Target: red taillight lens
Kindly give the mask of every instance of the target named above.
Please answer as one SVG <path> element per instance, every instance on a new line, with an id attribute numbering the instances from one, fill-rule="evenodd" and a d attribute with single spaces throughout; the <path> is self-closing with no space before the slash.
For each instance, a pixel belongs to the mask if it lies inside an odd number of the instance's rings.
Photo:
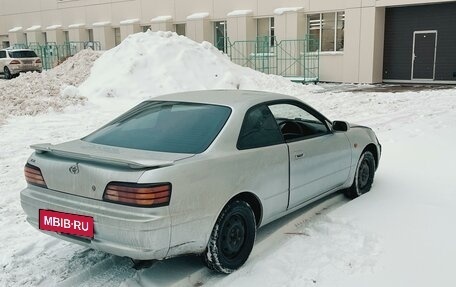
<path id="1" fill-rule="evenodd" d="M 157 207 L 169 205 L 171 194 L 171 183 L 149 184 L 118 183 L 111 183 L 107 185 L 104 193 L 103 198 L 106 201 L 128 205 L 143 207 Z"/>
<path id="2" fill-rule="evenodd" d="M 45 181 L 39 168 L 34 166 L 27 163 L 24 169 L 25 178 L 28 184 L 34 185 L 42 187 L 47 188 Z"/>
<path id="3" fill-rule="evenodd" d="M 34 62 L 38 64 L 42 63 L 41 59 L 38 59 Z"/>
<path id="4" fill-rule="evenodd" d="M 12 64 L 20 64 L 22 63 L 18 60 L 13 60 L 9 63 Z"/>

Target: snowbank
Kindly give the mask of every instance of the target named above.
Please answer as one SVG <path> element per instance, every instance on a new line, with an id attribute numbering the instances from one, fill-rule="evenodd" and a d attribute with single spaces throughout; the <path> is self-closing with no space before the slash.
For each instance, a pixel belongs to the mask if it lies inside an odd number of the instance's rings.
<path id="1" fill-rule="evenodd" d="M 90 50 L 83 50 L 67 60 L 55 68 L 51 70 L 40 73 L 28 73 L 22 74 L 18 77 L 9 81 L 0 81 L 0 92 L 0 125 L 9 116 L 34 115 L 52 110 L 59 111 L 70 105 L 81 104 L 86 101 L 73 86 L 77 86 L 87 78 L 93 63 L 101 54 Z"/>
<path id="2" fill-rule="evenodd" d="M 91 103 L 111 102 L 112 98 L 129 102 L 133 105 L 142 100 L 169 93 L 197 90 L 220 89 L 239 89 L 260 90 L 283 93 L 297 96 L 306 91 L 321 90 L 319 86 L 310 86 L 303 88 L 301 84 L 296 84 L 280 76 L 264 74 L 232 63 L 229 58 L 208 42 L 198 43 L 172 32 L 149 32 L 131 35 L 118 46 L 102 54 L 91 50 L 83 50 L 52 70 L 41 73 L 26 73 L 13 80 L 0 82 L 0 107 L 0 125 L 9 116 L 34 115 L 52 110 L 60 111 L 69 105 L 84 104 L 89 97 Z"/>
<path id="3" fill-rule="evenodd" d="M 283 77 L 272 75 L 267 75 L 232 63 L 229 58 L 207 42 L 197 43 L 185 37 L 169 32 L 148 32 L 131 35 L 118 46 L 104 53 L 93 66 L 90 77 L 79 88 L 80 94 L 94 100 L 101 98 L 124 98 L 142 100 L 168 93 L 196 90 L 219 89 L 247 89 L 272 91 L 290 94 L 303 93 L 302 85 L 293 83 Z"/>

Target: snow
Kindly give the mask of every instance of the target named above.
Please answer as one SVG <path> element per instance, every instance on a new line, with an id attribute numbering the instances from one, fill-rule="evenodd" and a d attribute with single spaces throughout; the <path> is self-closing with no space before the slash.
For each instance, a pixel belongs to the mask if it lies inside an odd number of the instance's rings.
<path id="1" fill-rule="evenodd" d="M 91 25 L 95 27 L 100 27 L 107 26 L 111 25 L 111 22 L 107 21 L 104 21 L 100 22 L 96 22 Z"/>
<path id="2" fill-rule="evenodd" d="M 187 20 L 197 20 L 207 18 L 209 15 L 210 14 L 206 12 L 203 12 L 199 13 L 195 13 L 188 16 L 187 15 Z"/>
<path id="3" fill-rule="evenodd" d="M 46 30 L 54 30 L 62 28 L 62 25 L 53 25 L 46 27 Z"/>
<path id="4" fill-rule="evenodd" d="M 152 23 L 158 23 L 170 21 L 174 18 L 173 17 L 168 15 L 164 15 L 162 16 L 158 16 L 152 19 L 151 20 Z"/>
<path id="5" fill-rule="evenodd" d="M 27 32 L 36 31 L 41 29 L 41 26 L 39 25 L 36 25 L 32 26 L 26 29 Z"/>
<path id="6" fill-rule="evenodd" d="M 90 77 L 79 88 L 80 94 L 95 102 L 105 98 L 123 98 L 134 99 L 138 101 L 149 99 L 155 96 L 174 92 L 195 90 L 218 89 L 238 89 L 263 90 L 290 93 L 295 93 L 302 90 L 301 85 L 295 84 L 281 77 L 273 75 L 266 75 L 247 68 L 241 67 L 231 62 L 229 58 L 208 42 L 198 43 L 171 32 L 148 32 L 131 35 L 118 46 L 104 53 L 93 66 Z M 315 87 L 307 87 L 311 89 Z"/>
<path id="7" fill-rule="evenodd" d="M 78 90 L 73 86 L 77 86 L 85 80 L 90 72 L 90 68 L 95 60 L 100 56 L 100 52 L 95 52 L 91 50 L 83 50 L 74 56 L 68 59 L 60 65 L 49 71 L 44 71 L 40 73 L 35 72 L 22 74 L 18 77 L 8 81 L 0 81 L 0 125 L 10 116 L 33 115 L 50 111 L 48 110 L 60 111 L 70 105 L 77 105 L 86 103 L 86 99 L 80 96 Z"/>
<path id="8" fill-rule="evenodd" d="M 228 13 L 227 16 L 229 17 L 244 16 L 252 14 L 254 12 L 251 10 L 235 10 L 233 11 Z"/>
<path id="9" fill-rule="evenodd" d="M 136 18 L 134 19 L 129 19 L 121 21 L 120 22 L 119 24 L 122 25 L 126 25 L 135 24 L 140 22 L 140 19 Z"/>
<path id="10" fill-rule="evenodd" d="M 74 24 L 71 24 L 67 27 L 71 29 L 74 28 L 80 28 L 85 27 L 85 24 L 83 23 L 78 23 Z"/>
<path id="11" fill-rule="evenodd" d="M 277 15 L 281 15 L 288 12 L 297 12 L 303 9 L 303 7 L 285 7 L 281 8 L 278 8 L 274 10 L 274 14 Z"/>
<path id="12" fill-rule="evenodd" d="M 22 27 L 15 27 L 11 29 L 7 32 L 17 32 L 22 30 L 24 28 Z"/>
<path id="13" fill-rule="evenodd" d="M 131 36 L 118 47 L 103 54 L 85 51 L 49 72 L 40 74 L 28 73 L 10 81 L 0 81 L 0 113 L 5 120 L 0 126 L 0 229 L 0 286 L 259 286 L 418 286 L 456 286 L 453 268 L 456 255 L 454 220 L 456 216 L 456 195 L 453 181 L 456 159 L 453 144 L 456 139 L 456 89 L 451 87 L 418 90 L 413 87 L 403 91 L 378 90 L 376 86 L 324 84 L 316 86 L 302 86 L 278 77 L 264 75 L 235 65 L 208 43 L 198 44 L 172 33 L 156 33 L 148 32 Z M 59 143 L 84 136 L 144 99 L 164 93 L 198 89 L 239 88 L 281 91 L 301 98 L 333 120 L 344 120 L 373 127 L 383 146 L 383 153 L 372 191 L 350 202 L 341 195 L 335 195 L 272 223 L 259 230 L 255 246 L 249 259 L 241 269 L 227 276 L 212 273 L 194 256 L 166 260 L 140 271 L 132 270 L 130 260 L 92 250 L 53 238 L 37 231 L 27 223 L 19 202 L 19 191 L 26 186 L 22 172 L 23 166 L 32 151 L 28 147 L 32 144 L 42 142 Z M 23 88 L 25 82 L 31 82 L 30 86 Z M 89 76 L 88 72 L 97 57 Z"/>

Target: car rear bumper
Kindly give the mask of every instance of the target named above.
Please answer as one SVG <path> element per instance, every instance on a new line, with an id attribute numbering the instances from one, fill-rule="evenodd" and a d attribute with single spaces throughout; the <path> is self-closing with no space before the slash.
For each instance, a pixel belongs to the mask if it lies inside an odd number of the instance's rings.
<path id="1" fill-rule="evenodd" d="M 11 74 L 18 74 L 22 72 L 29 72 L 33 71 L 42 72 L 42 67 L 37 65 L 10 65 L 9 68 Z"/>
<path id="2" fill-rule="evenodd" d="M 38 218 L 39 210 L 44 209 L 87 216 L 94 217 L 94 238 L 90 239 L 52 232 L 42 231 L 47 234 L 68 241 L 120 256 L 124 256 L 139 260 L 158 259 L 164 259 L 169 251 L 170 233 L 169 207 L 153 208 L 139 208 L 120 205 L 73 195 L 33 186 L 29 187 L 21 191 L 21 205 L 27 215 L 27 221 L 38 230 Z"/>

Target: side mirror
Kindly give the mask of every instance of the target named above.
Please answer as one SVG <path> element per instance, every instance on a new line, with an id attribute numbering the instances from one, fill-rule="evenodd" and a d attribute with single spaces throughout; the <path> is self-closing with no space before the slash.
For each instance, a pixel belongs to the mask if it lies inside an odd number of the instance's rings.
<path id="1" fill-rule="evenodd" d="M 332 127 L 334 131 L 341 132 L 345 132 L 349 130 L 350 126 L 348 122 L 344 121 L 334 121 Z"/>

